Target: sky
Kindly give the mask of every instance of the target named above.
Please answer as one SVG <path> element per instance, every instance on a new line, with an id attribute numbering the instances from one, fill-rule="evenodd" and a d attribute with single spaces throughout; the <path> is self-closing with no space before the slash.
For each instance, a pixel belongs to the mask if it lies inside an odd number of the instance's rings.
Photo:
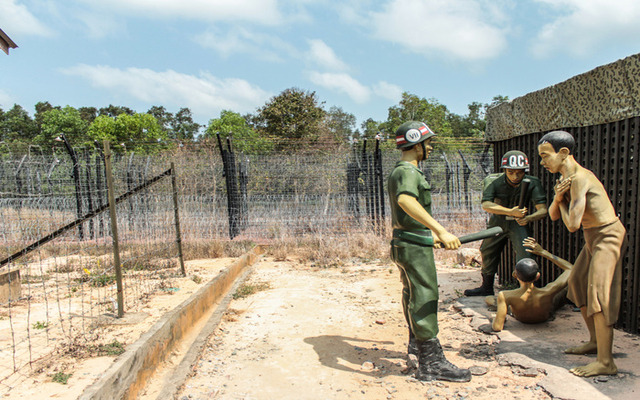
<path id="1" fill-rule="evenodd" d="M 172 114 L 187 106 L 198 123 L 205 124 L 225 109 L 243 114 L 253 113 L 285 89 L 294 88 L 314 92 L 327 110 L 334 105 L 356 116 L 359 125 L 368 118 L 386 121 L 389 107 L 397 105 L 403 92 L 438 101 L 455 114 L 465 115 L 471 102 L 489 103 L 497 94 L 512 99 L 555 84 L 605 64 L 640 52 L 640 0 L 98 0 L 0 0 L 0 28 L 19 46 L 6 55 L 0 51 L 0 108 L 6 111 L 18 103 L 33 116 L 35 103 L 46 100 L 55 106 L 126 106 L 143 113 L 153 106 L 163 106 Z"/>

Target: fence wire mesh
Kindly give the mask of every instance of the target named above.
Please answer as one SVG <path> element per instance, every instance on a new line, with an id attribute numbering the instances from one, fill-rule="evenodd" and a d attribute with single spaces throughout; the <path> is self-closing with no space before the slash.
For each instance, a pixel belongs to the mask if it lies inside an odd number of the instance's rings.
<path id="1" fill-rule="evenodd" d="M 113 319 L 118 307 L 113 247 L 108 209 L 53 237 L 52 233 L 94 210 L 107 207 L 107 190 L 103 155 L 98 152 L 79 158 L 76 164 L 60 155 L 18 156 L 4 155 L 0 167 L 0 229 L 2 240 L 0 259 L 4 263 L 0 272 L 6 277 L 0 309 L 0 382 L 7 389 L 26 377 L 37 362 L 57 354 L 84 348 L 94 352 L 110 344 L 111 337 L 106 334 L 107 322 Z M 159 290 L 171 290 L 173 278 L 180 272 L 177 266 L 177 253 L 171 180 L 166 176 L 155 184 L 117 204 L 121 264 L 123 272 L 124 302 L 127 312 L 140 311 L 151 294 Z M 155 163 L 148 157 L 114 157 L 113 174 L 118 196 L 144 183 L 168 166 Z M 13 254 L 44 238 L 50 239 L 29 253 L 5 263 Z"/>
<path id="2" fill-rule="evenodd" d="M 117 309 L 113 248 L 107 198 L 104 156 L 100 149 L 76 150 L 76 164 L 63 150 L 53 154 L 6 152 L 0 157 L 0 261 L 92 211 L 103 207 L 103 211 L 61 234 L 27 254 L 0 266 L 0 273 L 5 275 L 9 295 L 0 302 L 0 383 L 6 387 L 25 376 L 37 361 L 73 347 L 106 345 L 105 322 Z M 202 144 L 180 147 L 151 156 L 122 152 L 113 155 L 113 179 L 117 197 L 164 173 L 172 162 L 176 165 L 181 237 L 187 259 L 215 253 L 203 249 L 234 236 L 251 240 L 275 240 L 313 235 L 325 237 L 368 231 L 390 236 L 389 206 L 386 197 L 386 178 L 399 158 L 399 151 L 382 147 L 376 165 L 371 145 L 363 152 L 362 144 L 325 153 L 283 153 L 264 155 L 233 154 L 234 169 L 226 169 L 218 147 Z M 172 281 L 179 273 L 171 179 L 167 177 L 119 203 L 116 209 L 126 312 L 139 311 L 154 292 L 172 290 Z M 492 169 L 493 153 L 485 144 L 476 141 L 455 143 L 446 150 L 434 152 L 421 166 L 432 186 L 433 214 L 451 232 L 458 235 L 485 228 L 486 214 L 480 209 L 481 181 Z M 235 191 L 230 193 L 229 179 L 235 179 Z"/>

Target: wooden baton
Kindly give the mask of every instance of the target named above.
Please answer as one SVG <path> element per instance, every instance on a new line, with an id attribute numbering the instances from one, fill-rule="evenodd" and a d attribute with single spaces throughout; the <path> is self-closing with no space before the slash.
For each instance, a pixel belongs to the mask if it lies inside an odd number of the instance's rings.
<path id="1" fill-rule="evenodd" d="M 480 231 L 459 237 L 460 242 L 463 244 L 475 241 L 480 240 L 486 239 L 503 233 L 503 229 L 498 226 Z"/>

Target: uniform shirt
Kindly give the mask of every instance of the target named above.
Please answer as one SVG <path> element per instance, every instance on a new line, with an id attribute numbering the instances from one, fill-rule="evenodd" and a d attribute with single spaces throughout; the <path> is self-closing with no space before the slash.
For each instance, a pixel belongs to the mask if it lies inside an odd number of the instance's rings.
<path id="1" fill-rule="evenodd" d="M 409 195 L 417 199 L 420 205 L 431 215 L 431 188 L 422 171 L 409 162 L 403 161 L 399 161 L 390 175 L 388 179 L 388 193 L 391 207 L 392 225 L 394 229 L 413 230 L 422 230 L 427 229 L 425 225 L 417 221 L 407 214 L 398 204 L 398 197 L 402 194 Z"/>
<path id="2" fill-rule="evenodd" d="M 521 190 L 521 184 L 516 187 L 511 186 L 506 180 L 506 174 L 502 173 L 483 190 L 482 202 L 487 201 L 495 202 L 500 205 L 507 208 L 512 208 L 518 206 Z M 529 185 L 527 196 L 529 198 L 529 202 L 535 205 L 540 204 L 546 204 L 547 199 L 539 178 L 533 176 L 525 175 L 524 179 L 528 179 L 532 182 Z M 492 214 L 490 221 L 504 220 L 506 216 L 500 215 Z"/>

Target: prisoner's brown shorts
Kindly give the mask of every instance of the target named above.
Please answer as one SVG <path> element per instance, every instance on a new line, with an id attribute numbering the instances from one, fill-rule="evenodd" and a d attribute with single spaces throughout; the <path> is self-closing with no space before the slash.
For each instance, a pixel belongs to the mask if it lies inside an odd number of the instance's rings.
<path id="1" fill-rule="evenodd" d="M 600 227 L 584 229 L 585 245 L 575 261 L 568 283 L 568 293 L 567 297 L 579 307 L 586 306 L 588 317 L 602 311 L 608 325 L 613 325 L 617 321 L 621 299 L 622 267 L 622 259 L 627 246 L 626 231 L 621 221 L 617 220 L 609 224 Z"/>

